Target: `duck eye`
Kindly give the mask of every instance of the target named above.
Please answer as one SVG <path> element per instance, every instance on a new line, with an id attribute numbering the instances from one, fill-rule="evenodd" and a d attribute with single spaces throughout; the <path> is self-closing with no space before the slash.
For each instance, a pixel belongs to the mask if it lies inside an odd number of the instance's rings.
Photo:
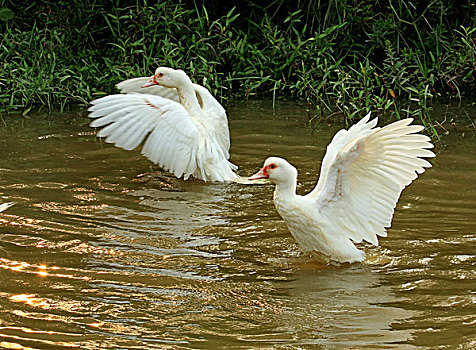
<path id="1" fill-rule="evenodd" d="M 158 75 L 159 77 L 163 77 L 164 74 L 163 73 L 159 73 Z"/>
<path id="2" fill-rule="evenodd" d="M 268 168 L 273 169 L 277 168 L 277 165 L 276 164 L 272 164 L 268 166 L 270 167 Z"/>

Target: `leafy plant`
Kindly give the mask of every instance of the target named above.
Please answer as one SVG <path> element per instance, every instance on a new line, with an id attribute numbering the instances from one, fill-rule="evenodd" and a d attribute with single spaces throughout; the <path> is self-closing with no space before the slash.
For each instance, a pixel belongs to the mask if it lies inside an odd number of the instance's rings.
<path id="1" fill-rule="evenodd" d="M 61 0 L 53 2 L 19 2 L 0 0 L 1 59 L 3 65 L 0 71 L 0 109 L 29 111 L 31 107 L 50 110 L 62 110 L 72 105 L 85 104 L 96 97 L 115 92 L 115 84 L 124 79 L 151 74 L 160 65 L 183 69 L 222 100 L 256 98 L 297 98 L 307 102 L 311 121 L 326 116 L 339 114 L 350 120 L 372 109 L 397 118 L 410 115 L 419 119 L 431 126 L 431 103 L 436 97 L 445 96 L 459 100 L 464 96 L 474 95 L 476 80 L 476 17 L 470 15 L 474 7 L 470 2 L 455 3 L 436 0 L 429 2 L 396 0 L 380 2 L 365 0 L 356 3 L 342 0 L 276 1 L 262 3 L 257 0 L 212 6 L 208 2 L 195 0 L 150 2 L 129 0 L 118 2 L 95 0 L 86 3 Z"/>

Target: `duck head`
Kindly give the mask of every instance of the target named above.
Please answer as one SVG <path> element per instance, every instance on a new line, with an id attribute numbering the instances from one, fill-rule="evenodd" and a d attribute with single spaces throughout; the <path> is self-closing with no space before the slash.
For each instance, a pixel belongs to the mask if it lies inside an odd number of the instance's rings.
<path id="1" fill-rule="evenodd" d="M 297 179 L 297 171 L 295 167 L 288 163 L 285 159 L 277 157 L 268 157 L 264 163 L 263 167 L 257 173 L 247 179 L 249 180 L 264 179 L 268 179 L 275 184 L 279 184 L 296 183 Z"/>
<path id="2" fill-rule="evenodd" d="M 165 67 L 160 67 L 156 69 L 155 75 L 151 77 L 150 81 L 142 85 L 142 88 L 149 87 L 155 85 L 159 85 L 170 88 L 178 88 L 187 83 L 189 80 L 188 76 L 181 70 L 175 70 L 171 68 Z"/>

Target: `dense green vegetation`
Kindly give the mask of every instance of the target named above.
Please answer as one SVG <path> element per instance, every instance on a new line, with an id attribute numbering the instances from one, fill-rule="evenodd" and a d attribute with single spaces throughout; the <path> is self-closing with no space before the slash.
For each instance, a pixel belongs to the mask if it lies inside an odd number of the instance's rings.
<path id="1" fill-rule="evenodd" d="M 240 1 L 223 4 L 213 1 L 118 1 L 94 0 L 75 2 L 65 1 L 0 1 L 1 59 L 0 82 L 0 100 L 2 110 L 28 110 L 33 107 L 59 111 L 73 104 L 85 104 L 93 98 L 114 92 L 116 83 L 127 78 L 152 74 L 156 67 L 163 65 L 185 70 L 194 80 L 207 86 L 222 100 L 266 96 L 273 99 L 290 97 L 303 99 L 309 103 L 311 117 L 337 111 L 349 118 L 368 110 L 388 112 L 398 117 L 410 114 L 428 120 L 432 99 L 439 96 L 457 98 L 474 95 L 476 90 L 476 7 L 473 1 L 364 0 L 358 1 L 331 0 L 325 1 Z"/>

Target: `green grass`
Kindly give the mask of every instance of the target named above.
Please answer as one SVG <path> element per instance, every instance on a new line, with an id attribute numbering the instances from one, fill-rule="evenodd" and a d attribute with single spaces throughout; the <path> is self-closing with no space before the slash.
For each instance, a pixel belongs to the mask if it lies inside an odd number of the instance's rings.
<path id="1" fill-rule="evenodd" d="M 0 40 L 0 59 L 3 63 L 0 73 L 0 108 L 4 111 L 22 111 L 26 114 L 32 108 L 51 111 L 62 110 L 71 106 L 84 105 L 96 97 L 115 92 L 115 84 L 124 79 L 151 74 L 158 65 L 184 69 L 197 82 L 206 86 L 222 101 L 253 98 L 300 99 L 307 102 L 311 122 L 324 116 L 342 114 L 348 121 L 371 110 L 390 115 L 394 120 L 411 115 L 431 127 L 432 100 L 443 95 L 457 101 L 466 96 L 474 96 L 476 84 L 476 31 L 475 6 L 470 1 L 452 2 L 434 0 L 429 3 L 421 1 L 377 1 L 363 0 L 357 3 L 342 0 L 314 1 L 236 2 L 236 8 L 229 4 L 214 8 L 197 1 L 163 1 L 158 3 L 143 1 L 108 1 L 71 2 L 63 0 L 47 2 L 1 1 L 0 6 L 0 29 L 3 34 Z"/>

